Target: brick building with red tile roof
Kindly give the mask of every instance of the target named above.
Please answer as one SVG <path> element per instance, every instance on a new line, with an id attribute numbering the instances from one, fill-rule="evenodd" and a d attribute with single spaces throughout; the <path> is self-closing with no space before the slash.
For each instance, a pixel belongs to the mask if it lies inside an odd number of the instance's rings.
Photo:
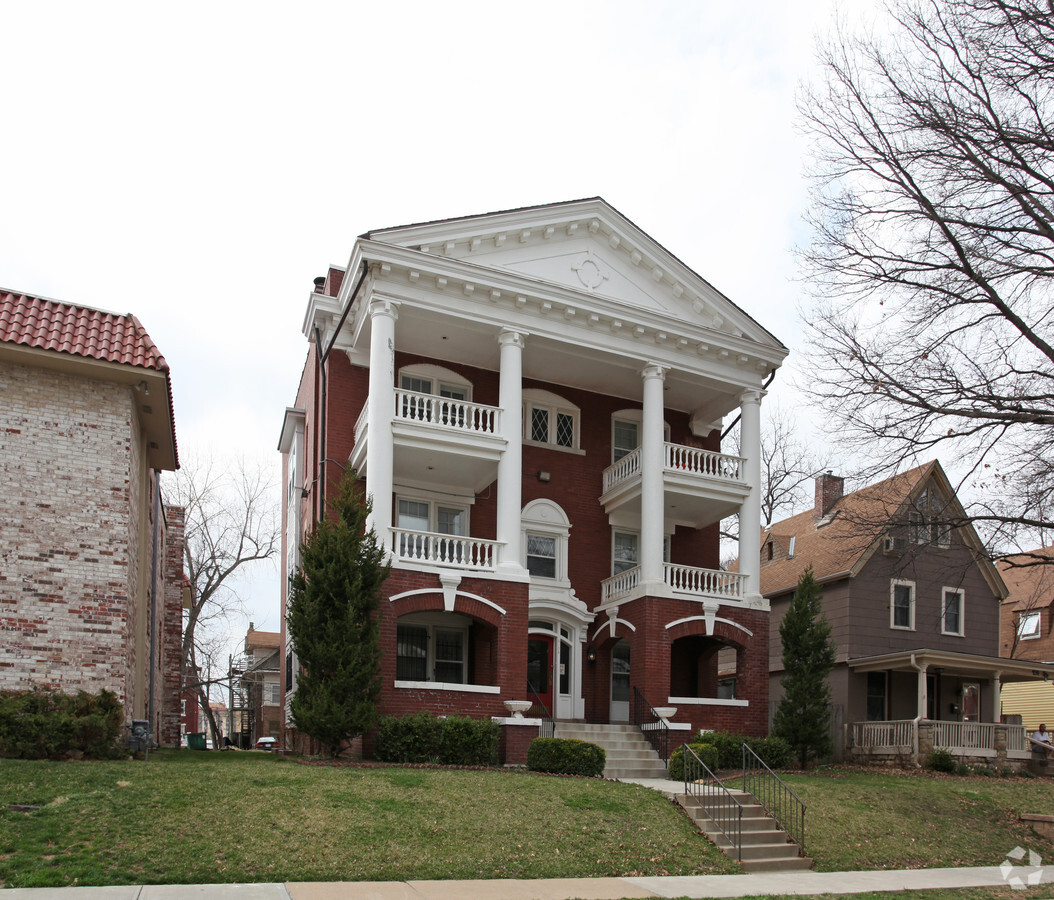
<path id="1" fill-rule="evenodd" d="M 155 739 L 172 746 L 179 740 L 179 668 L 182 621 L 182 511 L 164 509 L 159 490 L 159 472 L 179 467 L 168 364 L 137 318 L 0 289 L 0 475 L 6 487 L 0 499 L 0 628 L 6 636 L 0 648 L 0 689 L 46 686 L 66 691 L 109 689 L 123 702 L 126 718 L 149 719 Z"/>

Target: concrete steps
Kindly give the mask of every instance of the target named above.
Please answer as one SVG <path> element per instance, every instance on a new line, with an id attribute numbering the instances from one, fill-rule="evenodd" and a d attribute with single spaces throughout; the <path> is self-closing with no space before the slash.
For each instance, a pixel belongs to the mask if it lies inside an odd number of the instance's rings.
<path id="1" fill-rule="evenodd" d="M 801 855 L 800 848 L 775 821 L 750 793 L 734 790 L 729 792 L 743 807 L 741 824 L 742 846 L 741 864 L 745 872 L 764 872 L 810 870 L 814 861 Z M 700 829 L 730 858 L 737 859 L 736 849 L 702 807 L 699 798 L 679 793 L 675 798 Z M 733 803 L 729 801 L 727 805 L 731 807 Z"/>
<path id="2" fill-rule="evenodd" d="M 597 744 L 605 750 L 606 762 L 603 777 L 610 779 L 649 778 L 665 779 L 667 775 L 666 767 L 639 729 L 631 725 L 616 725 L 555 722 L 555 737 L 563 739 L 577 739 Z"/>

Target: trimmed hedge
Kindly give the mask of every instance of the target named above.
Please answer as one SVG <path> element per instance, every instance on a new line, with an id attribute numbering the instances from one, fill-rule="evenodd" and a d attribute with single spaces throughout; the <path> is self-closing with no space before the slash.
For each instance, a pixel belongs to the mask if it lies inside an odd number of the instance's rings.
<path id="1" fill-rule="evenodd" d="M 783 738 L 772 736 L 763 738 L 749 737 L 733 732 L 715 731 L 702 733 L 696 738 L 696 742 L 708 744 L 716 748 L 718 755 L 717 767 L 723 769 L 738 769 L 742 767 L 742 744 L 746 743 L 772 770 L 784 768 L 793 761 L 793 750 Z"/>
<path id="2" fill-rule="evenodd" d="M 375 756 L 380 761 L 398 763 L 430 763 L 448 765 L 496 765 L 498 760 L 498 742 L 500 730 L 498 724 L 489 719 L 475 719 L 457 716 L 438 717 L 426 710 L 400 717 L 385 716 L 380 719 L 375 744 Z"/>
<path id="3" fill-rule="evenodd" d="M 535 738 L 528 748 L 527 766 L 530 770 L 555 774 L 564 774 L 597 777 L 602 774 L 606 763 L 606 753 L 604 749 L 595 744 L 575 739 L 545 738 Z"/>
<path id="4" fill-rule="evenodd" d="M 105 690 L 93 695 L 81 690 L 75 695 L 40 689 L 25 691 L 0 691 L 0 756 L 30 759 L 54 759 L 70 756 L 83 756 L 100 759 L 110 759 L 127 755 L 128 750 L 120 745 L 124 718 L 122 707 L 115 693 Z"/>
<path id="5" fill-rule="evenodd" d="M 719 755 L 717 749 L 713 744 L 698 742 L 690 745 L 691 749 L 711 771 L 717 770 Z M 673 780 L 684 780 L 684 744 L 677 746 L 670 755 L 668 766 L 669 778 Z"/>

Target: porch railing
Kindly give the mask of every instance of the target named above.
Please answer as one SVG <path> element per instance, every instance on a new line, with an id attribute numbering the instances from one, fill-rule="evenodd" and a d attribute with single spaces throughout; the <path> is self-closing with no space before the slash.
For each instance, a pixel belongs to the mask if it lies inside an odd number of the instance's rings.
<path id="1" fill-rule="evenodd" d="M 697 799 L 701 807 L 717 828 L 735 850 L 737 860 L 742 860 L 742 827 L 743 805 L 700 759 L 686 743 L 683 747 L 684 758 L 684 792 L 686 796 Z"/>
<path id="2" fill-rule="evenodd" d="M 664 465 L 666 469 L 675 469 L 710 477 L 739 482 L 745 482 L 744 460 L 739 457 L 668 442 L 664 446 Z"/>
<path id="3" fill-rule="evenodd" d="M 392 528 L 393 539 L 392 547 L 396 563 L 410 562 L 480 571 L 493 571 L 498 564 L 500 543 L 496 541 L 396 528 Z"/>
<path id="4" fill-rule="evenodd" d="M 533 718 L 540 718 L 542 723 L 539 729 L 539 737 L 551 738 L 555 736 L 555 725 L 554 720 L 549 710 L 532 683 L 528 679 L 528 691 L 533 704 L 527 715 Z"/>
<path id="5" fill-rule="evenodd" d="M 787 833 L 794 842 L 804 851 L 805 817 L 806 806 L 787 784 L 780 779 L 757 755 L 745 742 L 742 746 L 743 774 L 743 790 L 752 795 L 769 813 Z"/>
<path id="6" fill-rule="evenodd" d="M 933 745 L 954 752 L 969 750 L 975 750 L 995 752 L 995 723 L 933 721 Z"/>
<path id="7" fill-rule="evenodd" d="M 742 601 L 747 577 L 739 573 L 664 563 L 663 570 L 663 582 L 674 591 L 700 597 L 712 597 L 731 602 Z M 631 594 L 640 584 L 640 566 L 607 578 L 601 583 L 602 603 L 613 602 Z"/>
<path id="8" fill-rule="evenodd" d="M 720 597 L 733 601 L 739 601 L 743 599 L 746 575 L 725 571 L 708 569 L 664 563 L 664 582 L 675 591 L 700 595 Z"/>
<path id="9" fill-rule="evenodd" d="M 910 752 L 915 745 L 915 720 L 891 720 L 887 721 L 861 722 L 851 723 L 852 745 L 856 747 L 879 750 Z"/>
<path id="10" fill-rule="evenodd" d="M 658 715 L 639 689 L 635 685 L 633 689 L 634 700 L 633 724 L 638 727 L 662 759 L 665 765 L 669 760 L 669 736 L 670 730 L 666 721 Z"/>
<path id="11" fill-rule="evenodd" d="M 395 390 L 395 419 L 442 426 L 466 432 L 492 435 L 500 433 L 500 408 L 473 403 L 468 401 L 400 389 Z"/>
<path id="12" fill-rule="evenodd" d="M 605 469 L 603 475 L 603 493 L 621 482 L 640 472 L 641 451 L 639 446 Z"/>

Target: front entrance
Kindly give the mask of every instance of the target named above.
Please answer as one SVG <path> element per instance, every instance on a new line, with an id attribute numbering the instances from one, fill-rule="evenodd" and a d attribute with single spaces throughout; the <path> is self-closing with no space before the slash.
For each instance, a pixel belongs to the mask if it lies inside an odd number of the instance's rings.
<path id="1" fill-rule="evenodd" d="M 611 676 L 609 722 L 614 723 L 628 723 L 630 718 L 630 645 L 626 639 L 619 639 L 612 648 L 611 655 Z"/>
<path id="2" fill-rule="evenodd" d="M 531 635 L 528 641 L 527 678 L 528 698 L 534 700 L 535 693 L 545 706 L 550 715 L 554 715 L 553 694 L 553 656 L 554 638 L 542 635 Z"/>

